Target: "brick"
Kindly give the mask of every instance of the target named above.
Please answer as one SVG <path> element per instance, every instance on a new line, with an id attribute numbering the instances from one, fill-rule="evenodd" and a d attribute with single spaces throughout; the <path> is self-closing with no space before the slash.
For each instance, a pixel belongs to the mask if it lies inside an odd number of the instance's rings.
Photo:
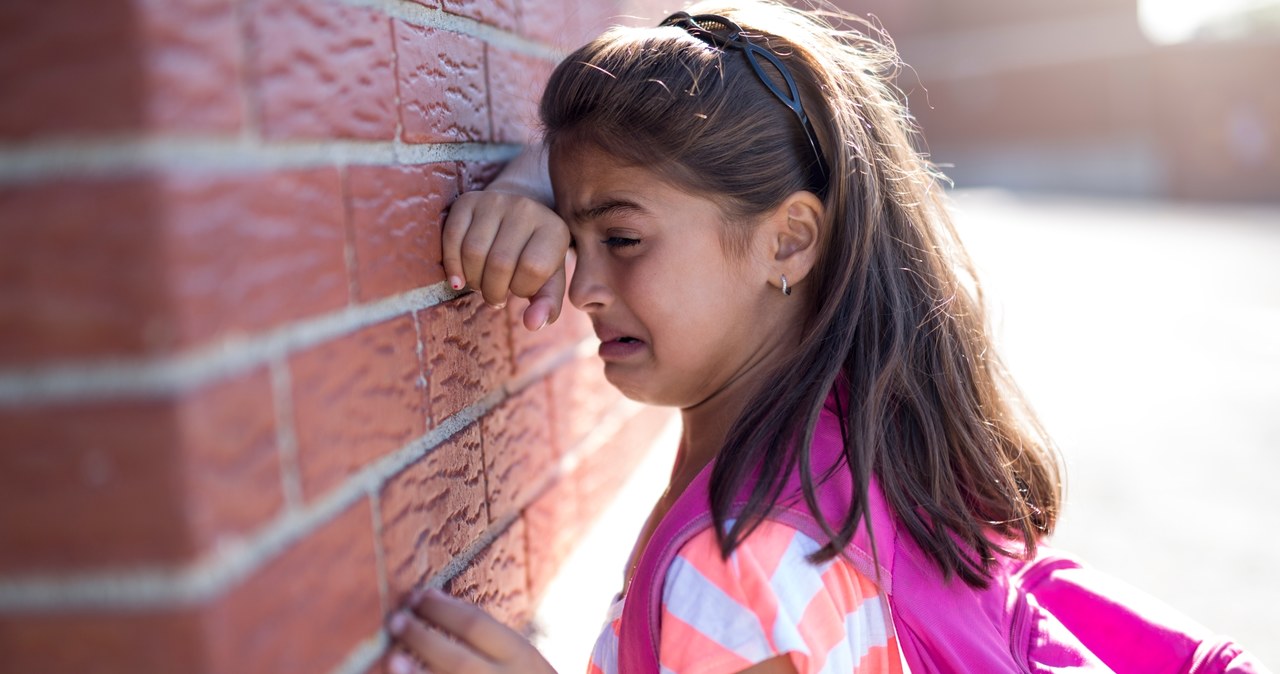
<path id="1" fill-rule="evenodd" d="M 526 547 L 524 523 L 518 517 L 508 529 L 483 551 L 471 565 L 456 576 L 445 586 L 450 594 L 474 602 L 506 625 L 518 630 L 522 629 L 530 622 L 530 614 L 525 555 Z"/>
<path id="2" fill-rule="evenodd" d="M 460 167 L 460 176 L 461 192 L 467 192 L 481 190 L 485 188 L 501 171 L 505 167 L 505 163 L 485 162 L 463 162 Z"/>
<path id="3" fill-rule="evenodd" d="M 369 501 L 362 500 L 264 566 L 249 579 L 219 599 L 206 616 L 209 662 L 211 672 L 330 672 L 362 642 L 378 632 L 382 618 Z"/>
<path id="4" fill-rule="evenodd" d="M 163 318 L 168 311 L 162 259 L 157 252 L 162 237 L 157 192 L 147 177 L 71 180 L 0 188 L 0 365 L 25 364 L 60 358 L 86 358 L 157 353 L 172 347 L 172 331 Z"/>
<path id="5" fill-rule="evenodd" d="M 519 21 L 520 7 L 515 0 L 441 0 L 441 5 L 444 11 L 476 20 L 482 23 L 510 31 L 514 31 Z"/>
<path id="6" fill-rule="evenodd" d="M 346 174 L 347 200 L 356 260 L 357 299 L 366 302 L 444 281 L 445 276 L 441 260 L 441 229 L 444 221 L 443 212 L 458 194 L 458 171 L 455 162 L 422 166 L 400 167 L 349 167 Z"/>
<path id="7" fill-rule="evenodd" d="M 232 0 L 140 0 L 136 3 L 139 13 L 138 22 L 148 46 L 145 61 L 148 84 L 146 115 L 151 128 L 183 132 L 236 132 L 243 124 L 241 89 L 242 74 L 240 33 Z"/>
<path id="8" fill-rule="evenodd" d="M 264 135 L 271 139 L 324 138 L 393 139 L 396 123 L 395 99 L 396 95 L 390 20 L 377 11 L 334 3 L 299 0 L 259 0 L 248 5 L 250 32 L 249 62 L 255 102 Z"/>
<path id="9" fill-rule="evenodd" d="M 169 287 L 179 314 L 175 319 L 176 339 L 185 344 L 239 333 L 258 331 L 346 306 L 348 299 L 344 214 L 339 173 L 334 167 L 317 169 L 220 177 L 197 174 L 172 175 L 166 182 L 166 246 L 164 253 L 169 265 Z"/>
<path id="10" fill-rule="evenodd" d="M 626 13 L 618 0 L 600 0 L 587 3 L 575 3 L 571 5 L 537 2 L 525 2 L 521 9 L 521 31 L 525 36 L 567 53 L 574 50 L 598 36 L 605 30 L 623 20 Z M 651 23 L 643 25 L 656 25 L 656 19 Z"/>
<path id="11" fill-rule="evenodd" d="M 0 44 L 0 82 L 5 82 L 5 94 L 0 97 L 0 138 L 12 140 L 46 136 L 69 136 L 129 132 L 150 128 L 203 132 L 236 130 L 241 122 L 238 77 L 239 47 L 234 15 L 229 0 L 198 0 L 129 2 L 116 0 L 95 4 L 94 11 L 86 14 L 80 4 L 70 0 L 45 2 L 13 2 L 0 7 L 0 25 L 5 27 L 5 39 Z"/>
<path id="12" fill-rule="evenodd" d="M 308 350 L 290 359 L 298 457 L 304 495 L 310 500 L 339 485 L 348 476 L 381 457 L 398 450 L 413 439 L 425 433 L 425 401 L 420 381 L 421 371 L 417 351 L 417 336 L 411 316 L 396 318 Z"/>
<path id="13" fill-rule="evenodd" d="M 562 355 L 567 350 L 577 349 L 580 342 L 592 334 L 590 323 L 584 314 L 568 305 L 567 300 L 557 321 L 537 331 L 530 331 L 523 324 L 523 314 L 529 304 L 526 300 L 514 299 L 507 305 L 508 321 L 511 336 L 514 376 L 522 377 L 541 365 Z"/>
<path id="14" fill-rule="evenodd" d="M 161 402 L 120 403 L 0 411 L 5 448 L 0 454 L 0 573 L 49 572 L 97 566 L 122 566 L 186 558 L 193 548 L 183 521 L 176 423 L 169 404 Z"/>
<path id="15" fill-rule="evenodd" d="M 530 602 L 536 605 L 564 562 L 580 541 L 585 528 L 582 520 L 590 518 L 591 514 L 580 512 L 575 480 L 563 478 L 558 480 L 528 506 L 522 514 L 526 527 L 528 541 L 527 560 L 529 575 Z"/>
<path id="16" fill-rule="evenodd" d="M 185 561 L 226 535 L 247 533 L 278 511 L 282 503 L 269 384 L 264 371 L 215 385 L 174 400 L 119 401 L 0 411 L 0 437 L 5 437 L 6 451 L 0 453 L 0 573 L 52 572 Z"/>
<path id="17" fill-rule="evenodd" d="M 610 439 L 584 456 L 571 478 L 575 479 L 580 511 L 592 519 L 607 508 L 650 447 L 654 439 L 670 418 L 673 410 L 657 407 L 646 407 L 623 424 L 621 429 Z M 589 526 L 591 521 L 583 521 L 582 526 Z"/>
<path id="18" fill-rule="evenodd" d="M 425 346 L 424 355 L 432 423 L 437 424 L 501 387 L 511 374 L 509 332 L 504 311 L 492 309 L 486 305 L 477 293 L 470 293 L 452 301 L 432 307 L 419 313 Z"/>
<path id="19" fill-rule="evenodd" d="M 492 519 L 496 521 L 513 511 L 519 510 L 543 484 L 554 468 L 555 453 L 551 440 L 547 400 L 548 390 L 546 380 L 539 380 L 509 398 L 481 420 L 489 508 Z"/>
<path id="20" fill-rule="evenodd" d="M 536 135 L 539 126 L 538 109 L 539 101 L 553 67 L 551 62 L 490 45 L 488 55 L 489 93 L 490 98 L 494 141 L 512 143 L 530 143 Z"/>
<path id="21" fill-rule="evenodd" d="M 411 143 L 447 143 L 486 140 L 490 134 L 485 69 L 485 43 L 474 37 L 393 21 L 396 49 L 402 131 L 403 141 Z"/>
<path id="22" fill-rule="evenodd" d="M 87 135 L 133 130 L 143 127 L 146 82 L 133 5 L 129 0 L 109 0 L 95 5 L 93 12 L 85 12 L 82 4 L 73 0 L 51 0 L 47 2 L 0 2 L 0 26 L 4 26 L 4 39 L 0 41 L 0 82 L 4 83 L 4 93 L 0 97 L 0 138 L 14 140 L 46 135 Z"/>
<path id="23" fill-rule="evenodd" d="M 550 374 L 550 395 L 552 412 L 554 445 L 561 454 L 570 450 L 595 428 L 604 414 L 624 398 L 605 378 L 602 362 L 595 356 L 573 360 Z"/>
<path id="24" fill-rule="evenodd" d="M 397 599 L 441 570 L 453 558 L 462 552 L 483 534 L 489 523 L 486 500 L 479 424 L 472 424 L 386 483 L 380 495 L 383 545 L 391 596 Z"/>
<path id="25" fill-rule="evenodd" d="M 142 672 L 205 672 L 203 645 L 199 619 L 193 610 L 168 612 L 126 613 L 89 612 L 85 613 L 34 613 L 0 616 L 0 659 L 6 672 L 29 674 L 59 674 L 67 672 L 92 672 L 96 674 L 136 674 Z"/>
<path id="26" fill-rule="evenodd" d="M 245 376 L 217 384 L 202 393 L 182 400 L 177 408 L 183 464 L 184 488 L 188 505 L 189 526 L 199 548 L 204 550 L 216 547 L 221 538 L 232 535 L 247 536 L 282 511 L 284 500 L 276 435 L 275 408 L 269 372 L 260 369 Z"/>

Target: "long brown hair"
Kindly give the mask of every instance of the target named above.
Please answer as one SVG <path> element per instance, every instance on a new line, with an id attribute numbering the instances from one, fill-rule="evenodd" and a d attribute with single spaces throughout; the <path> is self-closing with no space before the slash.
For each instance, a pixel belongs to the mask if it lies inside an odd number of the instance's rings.
<path id="1" fill-rule="evenodd" d="M 1057 453 L 995 354 L 985 323 L 980 286 L 948 216 L 940 175 L 915 147 L 918 135 L 893 80 L 900 62 L 866 22 L 833 12 L 804 12 L 767 0 L 698 3 L 688 12 L 725 15 L 784 61 L 795 78 L 832 177 L 824 182 L 798 119 L 767 89 L 740 54 L 722 51 L 678 28 L 613 29 L 570 55 L 554 71 L 541 102 L 547 147 L 587 143 L 717 201 L 726 215 L 725 248 L 740 251 L 753 220 L 799 189 L 823 196 L 825 219 L 821 258 L 806 282 L 813 284 L 801 343 L 778 364 L 776 377 L 750 400 L 730 430 L 713 468 L 710 499 L 723 554 L 727 556 L 769 514 L 791 472 L 808 466 L 813 432 L 823 405 L 839 377 L 848 388 L 841 415 L 845 462 L 857 488 L 853 509 L 843 522 L 822 522 L 831 540 L 813 556 L 815 562 L 839 555 L 868 514 L 864 506 L 873 475 L 902 526 L 944 571 L 978 587 L 986 584 L 996 554 L 1030 553 L 1055 524 L 1062 495 Z M 732 501 L 757 465 L 763 468 L 744 509 L 730 512 Z M 817 514 L 814 476 L 800 469 L 808 506 Z M 992 531 L 1014 544 L 993 541 Z"/>

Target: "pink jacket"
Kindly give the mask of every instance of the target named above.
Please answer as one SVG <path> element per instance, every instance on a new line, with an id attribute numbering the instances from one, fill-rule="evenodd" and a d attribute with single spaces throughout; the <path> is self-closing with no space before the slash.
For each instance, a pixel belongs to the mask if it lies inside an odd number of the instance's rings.
<path id="1" fill-rule="evenodd" d="M 1034 560 L 1002 559 L 987 589 L 975 589 L 956 579 L 944 581 L 939 570 L 905 532 L 900 531 L 875 481 L 869 487 L 871 523 L 876 533 L 875 557 L 863 526 L 844 552 L 860 572 L 877 581 L 888 598 L 897 639 L 913 674 L 936 672 L 1057 672 L 1067 669 L 1083 672 L 1253 674 L 1268 670 L 1227 639 L 1213 639 L 1210 632 L 1158 601 L 1117 580 L 1083 566 L 1070 556 L 1041 545 Z M 643 553 L 628 592 L 620 625 L 619 664 L 623 674 L 659 674 L 657 636 L 665 572 L 684 543 L 713 524 L 707 490 L 712 466 L 706 466 L 656 528 Z M 799 476 L 793 474 L 770 518 L 790 525 L 818 541 L 827 538 L 803 500 Z M 842 445 L 838 421 L 829 398 L 816 427 L 811 450 L 815 476 L 840 460 Z M 818 502 L 830 521 L 839 522 L 849 510 L 854 491 L 850 474 L 843 467 L 819 487 Z"/>

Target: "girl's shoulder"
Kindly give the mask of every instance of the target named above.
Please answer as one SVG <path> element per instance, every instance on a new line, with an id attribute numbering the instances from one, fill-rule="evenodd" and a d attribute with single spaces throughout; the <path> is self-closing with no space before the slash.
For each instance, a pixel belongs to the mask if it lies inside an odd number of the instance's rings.
<path id="1" fill-rule="evenodd" d="M 815 565 L 806 558 L 821 547 L 817 541 L 785 523 L 766 519 L 725 560 L 713 529 L 702 531 L 683 545 L 665 576 L 659 649 L 662 666 L 674 672 L 734 672 L 780 654 L 789 654 L 798 672 L 816 672 L 833 663 L 839 671 L 900 672 L 898 649 L 886 600 L 875 583 L 841 556 Z"/>

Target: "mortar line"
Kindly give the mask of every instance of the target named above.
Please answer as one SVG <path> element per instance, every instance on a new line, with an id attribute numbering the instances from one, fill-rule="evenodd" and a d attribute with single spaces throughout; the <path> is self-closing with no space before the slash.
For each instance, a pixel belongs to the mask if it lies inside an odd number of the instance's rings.
<path id="1" fill-rule="evenodd" d="M 442 30 L 478 38 L 484 42 L 520 53 L 557 62 L 566 55 L 564 51 L 530 39 L 507 30 L 485 24 L 478 20 L 450 13 L 440 9 L 430 8 L 410 0 L 334 0 L 343 5 L 373 9 L 391 17 L 416 26 Z"/>
<path id="2" fill-rule="evenodd" d="M 174 354 L 143 360 L 124 359 L 53 363 L 26 370 L 16 369 L 0 370 L 0 408 L 108 398 L 162 396 L 183 392 L 217 380 L 238 374 L 306 348 L 320 344 L 381 322 L 450 301 L 462 295 L 442 282 L 371 303 L 345 307 L 327 314 L 303 319 L 259 334 L 204 343 Z"/>
<path id="3" fill-rule="evenodd" d="M 300 509 L 304 502 L 297 453 L 297 443 L 294 425 L 295 420 L 292 396 L 292 381 L 287 361 L 282 358 L 273 360 L 270 365 L 270 371 L 276 422 L 277 451 L 280 465 L 282 490 L 287 511 L 295 511 Z"/>
<path id="4" fill-rule="evenodd" d="M 0 578 L 0 613 L 27 610 L 65 610 L 107 608 L 158 608 L 196 604 L 213 597 L 245 580 L 263 565 L 345 511 L 359 499 L 379 490 L 387 481 L 496 408 L 519 388 L 504 386 L 444 420 L 422 436 L 370 464 L 306 507 L 286 511 L 246 539 L 230 539 L 191 563 L 175 567 L 152 567 L 126 571 Z M 524 380 L 526 384 L 543 378 L 569 358 L 585 351 L 586 339 L 539 363 Z M 609 424 L 601 423 L 587 437 L 593 437 Z"/>
<path id="5" fill-rule="evenodd" d="M 96 177 L 117 178 L 123 173 L 204 171 L 208 172 L 295 169 L 350 165 L 397 165 L 463 161 L 482 162 L 508 161 L 523 149 L 519 144 L 478 142 L 409 144 L 398 139 L 391 141 L 294 141 L 262 143 L 242 133 L 235 136 L 124 136 L 87 139 L 49 139 L 26 143 L 0 143 L 0 185 L 28 183 L 67 177 Z"/>

